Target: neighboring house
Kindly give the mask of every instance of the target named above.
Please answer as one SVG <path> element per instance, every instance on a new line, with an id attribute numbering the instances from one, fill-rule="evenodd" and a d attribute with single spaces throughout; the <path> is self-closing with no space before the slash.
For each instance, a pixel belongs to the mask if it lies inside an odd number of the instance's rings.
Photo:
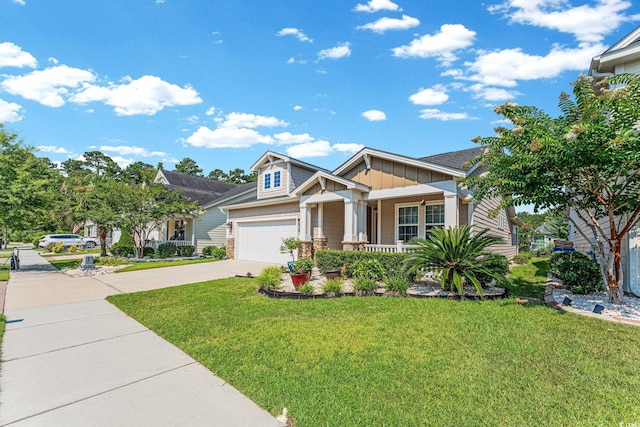
<path id="1" fill-rule="evenodd" d="M 547 229 L 545 224 L 544 224 L 536 228 L 536 233 L 532 236 L 531 241 L 531 251 L 542 249 L 553 243 L 558 237 L 553 234 L 552 232 Z"/>
<path id="2" fill-rule="evenodd" d="M 600 55 L 592 59 L 589 71 L 589 75 L 596 78 L 600 78 L 622 73 L 640 73 L 640 26 Z M 621 252 L 623 275 L 623 288 L 625 292 L 631 292 L 640 297 L 640 283 L 638 226 L 634 226 L 623 239 Z M 569 239 L 574 242 L 576 250 L 586 253 L 592 251 L 591 243 L 582 236 L 574 226 L 570 224 Z M 592 232 L 577 217 L 574 211 L 570 211 L 571 217 L 580 227 L 587 236 L 591 236 Z M 593 236 L 589 240 L 594 241 Z"/>
<path id="3" fill-rule="evenodd" d="M 187 200 L 196 202 L 200 208 L 200 212 L 196 220 L 191 215 L 177 215 L 167 220 L 160 229 L 152 232 L 150 239 L 159 244 L 167 241 L 171 241 L 178 245 L 194 245 L 197 253 L 201 253 L 203 248 L 207 246 L 224 247 L 226 240 L 226 215 L 219 209 L 222 204 L 232 203 L 255 196 L 256 190 L 256 183 L 243 184 L 241 185 L 160 169 L 153 182 L 163 184 L 165 188 L 179 191 Z"/>
<path id="4" fill-rule="evenodd" d="M 282 154 L 268 151 L 254 163 L 250 169 L 258 174 L 257 193 L 252 199 L 227 204 L 222 208 L 227 214 L 227 255 L 238 259 L 282 263 L 289 260 L 287 254 L 280 254 L 279 248 L 284 238 L 296 235 L 302 242 L 301 253 L 308 257 L 316 250 L 323 248 L 390 252 L 403 251 L 407 242 L 414 237 L 425 237 L 432 227 L 472 224 L 477 231 L 487 228 L 494 234 L 504 237 L 506 243 L 489 248 L 494 252 L 511 257 L 517 253 L 517 220 L 514 209 L 496 210 L 498 200 L 487 200 L 475 204 L 469 191 L 460 189 L 460 180 L 478 172 L 475 168 L 465 168 L 468 162 L 482 153 L 482 147 L 419 158 L 413 158 L 368 148 L 363 149 L 332 172 Z"/>

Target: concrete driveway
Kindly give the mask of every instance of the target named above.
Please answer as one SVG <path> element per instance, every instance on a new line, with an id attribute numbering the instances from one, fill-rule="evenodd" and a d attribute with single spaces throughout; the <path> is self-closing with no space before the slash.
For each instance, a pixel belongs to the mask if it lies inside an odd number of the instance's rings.
<path id="1" fill-rule="evenodd" d="M 101 276 L 73 278 L 57 271 L 35 252 L 21 251 L 21 272 L 12 272 L 7 289 L 5 308 L 7 319 L 0 368 L 0 425 L 37 426 L 189 425 L 194 426 L 276 426 L 281 425 L 274 417 L 177 348 L 160 337 L 104 300 L 108 295 L 180 285 L 236 275 L 257 274 L 267 264 L 225 261 Z"/>

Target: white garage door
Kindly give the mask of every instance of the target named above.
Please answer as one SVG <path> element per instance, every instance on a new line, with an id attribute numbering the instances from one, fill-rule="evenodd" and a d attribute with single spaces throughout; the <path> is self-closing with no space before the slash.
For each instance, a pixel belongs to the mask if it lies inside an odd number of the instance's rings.
<path id="1" fill-rule="evenodd" d="M 297 227 L 295 218 L 290 220 L 267 221 L 244 223 L 237 223 L 237 229 L 236 248 L 237 258 L 241 260 L 246 260 L 277 263 L 283 264 L 291 260 L 290 254 L 280 254 L 280 247 L 284 238 L 295 236 L 297 235 Z"/>

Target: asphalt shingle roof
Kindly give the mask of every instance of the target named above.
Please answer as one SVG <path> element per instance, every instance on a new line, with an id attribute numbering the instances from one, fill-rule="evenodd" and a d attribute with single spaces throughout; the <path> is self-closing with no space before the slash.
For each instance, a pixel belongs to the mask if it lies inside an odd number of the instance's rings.
<path id="1" fill-rule="evenodd" d="M 484 147 L 475 147 L 468 149 L 450 152 L 429 156 L 423 157 L 416 159 L 425 162 L 461 170 L 465 169 L 464 164 L 483 154 Z"/>

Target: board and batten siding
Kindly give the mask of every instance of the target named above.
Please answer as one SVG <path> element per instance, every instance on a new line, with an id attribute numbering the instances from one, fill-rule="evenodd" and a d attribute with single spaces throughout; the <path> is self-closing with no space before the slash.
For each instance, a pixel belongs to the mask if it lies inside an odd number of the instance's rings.
<path id="1" fill-rule="evenodd" d="M 372 167 L 367 171 L 366 164 L 363 160 L 341 175 L 344 177 L 368 186 L 374 190 L 396 188 L 443 181 L 452 180 L 452 176 L 442 173 L 425 169 L 402 163 L 376 157 L 371 157 L 370 163 Z"/>
<path id="2" fill-rule="evenodd" d="M 513 225 L 509 220 L 506 209 L 500 209 L 496 215 L 493 213 L 499 204 L 499 199 L 495 198 L 491 198 L 483 200 L 476 204 L 472 214 L 471 223 L 474 233 L 476 233 L 484 229 L 490 229 L 490 234 L 499 236 L 503 238 L 505 243 L 488 247 L 488 250 L 497 254 L 503 255 L 510 259 L 517 254 L 517 245 L 513 244 L 513 240 L 512 231 Z M 498 226 L 502 223 L 500 217 L 504 226 L 502 229 Z"/>

